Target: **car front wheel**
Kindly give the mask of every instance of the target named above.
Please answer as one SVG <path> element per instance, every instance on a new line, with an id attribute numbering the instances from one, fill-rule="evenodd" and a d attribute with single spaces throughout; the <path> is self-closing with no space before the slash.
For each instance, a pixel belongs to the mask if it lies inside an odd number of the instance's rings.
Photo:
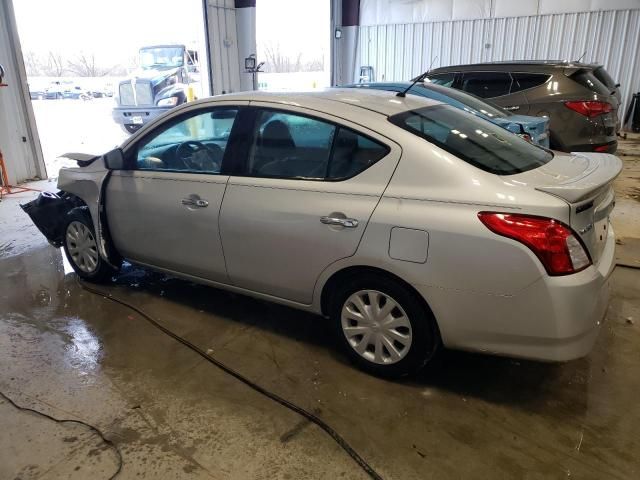
<path id="1" fill-rule="evenodd" d="M 349 277 L 333 296 L 331 316 L 337 338 L 342 348 L 352 361 L 364 370 L 379 376 L 390 377 L 400 377 L 417 372 L 433 357 L 440 344 L 438 330 L 433 315 L 421 299 L 407 286 L 392 278 L 376 274 L 368 274 Z"/>
<path id="2" fill-rule="evenodd" d="M 64 233 L 63 245 L 67 258 L 74 270 L 82 279 L 94 282 L 99 282 L 107 280 L 117 272 L 101 258 L 98 249 L 97 241 L 93 224 L 89 213 L 87 207 L 81 207 L 75 208 L 68 213 Z"/>

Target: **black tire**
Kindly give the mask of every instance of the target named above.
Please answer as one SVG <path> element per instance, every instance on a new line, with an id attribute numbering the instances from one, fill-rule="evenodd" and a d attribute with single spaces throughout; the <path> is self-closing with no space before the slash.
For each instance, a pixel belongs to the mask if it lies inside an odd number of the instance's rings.
<path id="1" fill-rule="evenodd" d="M 361 273 L 346 278 L 334 291 L 330 303 L 330 316 L 336 340 L 341 348 L 354 364 L 366 372 L 386 378 L 397 378 L 416 373 L 420 370 L 432 359 L 439 348 L 441 343 L 436 321 L 431 311 L 422 299 L 407 285 L 387 275 L 376 273 Z M 354 294 L 366 290 L 370 290 L 379 292 L 395 301 L 404 312 L 410 324 L 410 346 L 402 358 L 394 363 L 384 364 L 374 362 L 365 358 L 355 350 L 345 335 L 342 325 L 342 312 L 348 299 Z"/>
<path id="2" fill-rule="evenodd" d="M 142 125 L 124 124 L 123 123 L 122 127 L 124 131 L 130 134 L 132 134 L 136 132 L 141 128 L 142 128 Z"/>
<path id="3" fill-rule="evenodd" d="M 97 250 L 97 242 L 92 220 L 87 207 L 79 207 L 73 209 L 67 214 L 63 232 L 63 247 L 68 260 L 71 265 L 78 276 L 84 280 L 96 283 L 104 282 L 111 279 L 117 271 L 103 260 L 100 256 Z M 89 241 L 91 237 L 96 245 L 91 254 L 95 259 L 95 266 L 86 262 L 77 254 L 74 256 L 73 251 L 77 246 L 72 238 L 73 234 L 69 232 L 77 231 L 77 224 L 82 224 L 86 230 L 91 235 L 86 237 Z"/>

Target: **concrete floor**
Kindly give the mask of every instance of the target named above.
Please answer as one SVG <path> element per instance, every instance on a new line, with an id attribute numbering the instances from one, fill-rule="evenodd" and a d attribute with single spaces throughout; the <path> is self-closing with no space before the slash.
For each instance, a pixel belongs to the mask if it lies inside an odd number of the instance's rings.
<path id="1" fill-rule="evenodd" d="M 613 296 L 605 325 L 590 356 L 567 364 L 544 364 L 456 352 L 445 352 L 434 366 L 416 378 L 399 382 L 384 381 L 359 372 L 333 347 L 325 321 L 310 315 L 128 266 L 114 283 L 99 288 L 136 305 L 166 326 L 262 385 L 312 411 L 338 430 L 386 479 L 640 479 L 640 271 L 619 267 L 613 274 Z M 119 478 L 308 479 L 367 478 L 357 465 L 320 429 L 240 383 L 152 327 L 133 311 L 81 289 L 60 251 L 48 245 L 17 206 L 33 196 L 27 193 L 5 198 L 0 205 L 0 390 L 22 405 L 32 407 L 59 418 L 77 418 L 99 427 L 119 448 L 125 461 Z M 115 453 L 96 435 L 80 425 L 61 424 L 17 409 L 0 398 L 0 479 L 109 478 L 117 468 Z M 620 234 L 619 255 L 627 264 L 640 264 L 639 231 L 632 226 L 640 220 L 640 196 L 636 196 L 638 160 L 629 146 L 624 177 L 619 182 L 619 212 L 613 221 Z"/>

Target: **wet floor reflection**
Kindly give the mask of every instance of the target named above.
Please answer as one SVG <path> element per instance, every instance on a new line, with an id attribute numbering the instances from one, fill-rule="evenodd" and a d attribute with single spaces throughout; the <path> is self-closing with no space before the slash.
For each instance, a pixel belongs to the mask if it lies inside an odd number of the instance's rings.
<path id="1" fill-rule="evenodd" d="M 171 329 L 263 385 L 326 418 L 391 478 L 420 478 L 427 467 L 435 478 L 525 478 L 532 470 L 537 475 L 530 478 L 566 478 L 568 473 L 577 478 L 633 478 L 626 474 L 640 467 L 640 460 L 627 453 L 640 450 L 640 440 L 630 432 L 629 426 L 640 428 L 638 365 L 631 361 L 639 343 L 638 332 L 625 326 L 622 315 L 628 316 L 638 298 L 638 289 L 613 300 L 611 313 L 592 355 L 568 364 L 547 364 L 450 351 L 444 352 L 431 367 L 417 377 L 397 382 L 380 380 L 355 370 L 334 346 L 327 321 L 313 315 L 188 282 L 127 264 L 113 282 L 98 288 L 140 308 Z M 225 398 L 241 409 L 248 393 L 212 367 L 195 374 L 196 361 L 180 345 L 163 337 L 133 312 L 80 289 L 60 251 L 45 246 L 26 255 L 0 261 L 7 274 L 0 282 L 2 301 L 0 312 L 4 321 L 13 314 L 11 335 L 27 335 L 21 324 L 47 335 L 47 360 L 63 371 L 59 376 L 76 375 L 89 385 L 113 384 L 143 405 L 160 395 L 183 396 L 181 403 L 211 387 L 214 391 L 206 400 L 213 406 Z M 626 274 L 615 272 L 621 286 L 630 284 Z M 190 381 L 189 375 L 205 375 L 197 380 Z"/>

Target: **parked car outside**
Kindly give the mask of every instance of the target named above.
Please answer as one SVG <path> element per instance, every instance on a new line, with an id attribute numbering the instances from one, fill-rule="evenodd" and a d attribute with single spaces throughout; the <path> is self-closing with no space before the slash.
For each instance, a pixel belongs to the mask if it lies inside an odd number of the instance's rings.
<path id="1" fill-rule="evenodd" d="M 565 154 L 542 149 L 488 121 L 445 104 L 414 95 L 401 98 L 390 92 L 355 89 L 330 89 L 323 92 L 269 94 L 249 92 L 214 97 L 179 106 L 132 135 L 121 147 L 101 156 L 69 154 L 80 167 L 60 170 L 57 193 L 46 193 L 23 207 L 52 244 L 63 247 L 73 268 L 83 280 L 104 281 L 114 276 L 123 259 L 180 277 L 327 316 L 344 351 L 357 365 L 378 375 L 397 376 L 412 373 L 428 363 L 440 346 L 552 361 L 563 361 L 587 355 L 594 343 L 608 302 L 610 276 L 613 270 L 615 241 L 608 217 L 615 203 L 612 182 L 621 170 L 621 161 L 613 155 L 594 153 Z"/>
<path id="2" fill-rule="evenodd" d="M 575 62 L 545 61 L 512 61 L 442 67 L 431 71 L 427 78 L 434 83 L 462 90 L 488 100 L 508 110 L 521 114 L 550 117 L 550 148 L 569 152 L 578 151 L 589 151 L 615 153 L 617 147 L 617 133 L 619 126 L 617 111 L 619 102 L 611 89 L 600 81 L 595 74 L 596 69 L 601 75 L 604 67 Z"/>
<path id="3" fill-rule="evenodd" d="M 420 82 L 411 87 L 408 93 L 421 96 L 446 103 L 460 109 L 481 117 L 513 133 L 544 147 L 549 147 L 549 118 L 513 114 L 501 108 L 484 101 L 476 96 L 451 88 L 429 83 Z M 402 92 L 411 86 L 411 82 L 376 82 L 372 83 L 360 83 L 345 86 L 349 88 L 359 88 L 383 90 L 397 92 Z"/>

